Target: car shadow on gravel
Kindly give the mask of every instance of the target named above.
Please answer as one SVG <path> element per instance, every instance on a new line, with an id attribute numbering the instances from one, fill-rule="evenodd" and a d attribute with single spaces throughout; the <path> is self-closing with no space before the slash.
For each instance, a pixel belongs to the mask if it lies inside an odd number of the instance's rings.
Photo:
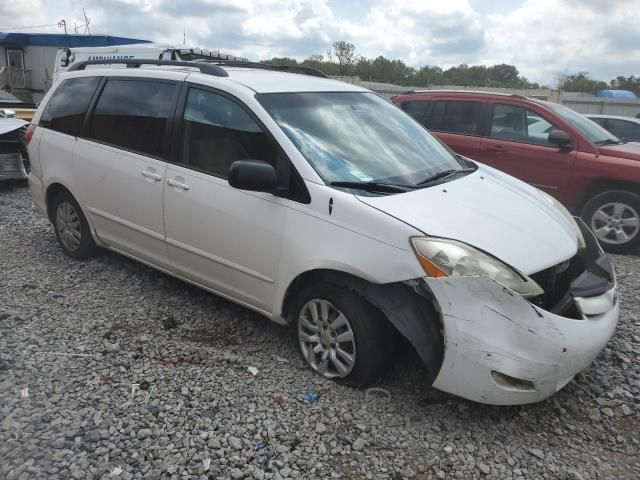
<path id="1" fill-rule="evenodd" d="M 0 182 L 0 194 L 11 193 L 19 190 L 23 190 L 24 188 L 28 187 L 28 182 L 25 180 L 4 180 Z"/>

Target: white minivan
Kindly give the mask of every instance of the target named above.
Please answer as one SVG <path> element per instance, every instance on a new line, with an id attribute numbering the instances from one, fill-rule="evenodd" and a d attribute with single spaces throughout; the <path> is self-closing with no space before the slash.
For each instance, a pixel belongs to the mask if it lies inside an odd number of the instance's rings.
<path id="1" fill-rule="evenodd" d="M 319 374 L 352 386 L 370 385 L 391 364 L 397 346 L 411 344 L 426 365 L 426 381 L 441 390 L 487 404 L 517 404 L 541 401 L 560 389 L 593 361 L 613 333 L 620 313 L 614 269 L 590 230 L 548 195 L 505 174 L 453 153 L 408 115 L 367 89 L 324 78 L 318 72 L 298 70 L 296 74 L 244 62 L 127 61 L 108 66 L 78 63 L 54 85 L 41 104 L 26 135 L 31 165 L 29 182 L 34 201 L 49 216 L 63 252 L 75 259 L 87 259 L 100 247 L 111 249 L 252 309 L 281 324 L 294 326 L 304 360 Z"/>

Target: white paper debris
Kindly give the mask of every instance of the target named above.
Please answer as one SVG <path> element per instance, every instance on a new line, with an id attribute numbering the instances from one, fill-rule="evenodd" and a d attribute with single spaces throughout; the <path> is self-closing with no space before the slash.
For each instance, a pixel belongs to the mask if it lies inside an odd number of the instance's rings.
<path id="1" fill-rule="evenodd" d="M 253 375 L 255 376 L 256 375 L 260 372 L 259 371 L 256 367 L 252 366 L 249 366 L 247 370 Z"/>

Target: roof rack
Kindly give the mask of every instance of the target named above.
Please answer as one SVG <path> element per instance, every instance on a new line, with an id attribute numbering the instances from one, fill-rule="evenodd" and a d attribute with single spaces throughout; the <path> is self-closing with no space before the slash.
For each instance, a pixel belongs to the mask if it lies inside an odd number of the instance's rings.
<path id="1" fill-rule="evenodd" d="M 186 61 L 145 59 L 113 59 L 84 61 L 73 64 L 67 71 L 71 71 L 85 70 L 87 66 L 96 65 L 122 64 L 127 66 L 127 68 L 138 68 L 142 65 L 171 66 L 180 66 L 198 68 L 201 73 L 208 74 L 220 77 L 227 77 L 228 73 L 220 66 L 229 66 L 270 70 L 301 74 L 324 78 L 330 78 L 325 74 L 318 70 L 308 67 L 301 66 L 275 65 L 254 62 L 233 60 L 219 59 L 211 58 L 213 59 L 195 59 L 190 61 Z"/>
<path id="2" fill-rule="evenodd" d="M 129 68 L 138 68 L 142 65 L 173 66 L 179 66 L 190 67 L 199 69 L 201 73 L 222 77 L 228 77 L 228 73 L 218 65 L 204 61 L 181 61 L 165 60 L 143 59 L 109 59 L 107 60 L 100 60 L 84 61 L 73 64 L 68 70 L 69 72 L 74 71 L 85 70 L 87 66 L 96 65 L 125 64 Z"/>
<path id="3" fill-rule="evenodd" d="M 177 51 L 184 60 L 190 61 L 198 59 L 216 59 L 238 61 L 249 62 L 248 58 L 233 56 L 233 55 L 221 53 L 220 50 L 212 50 L 192 48 L 181 48 L 179 49 L 173 49 L 173 51 Z"/>
<path id="4" fill-rule="evenodd" d="M 323 78 L 329 78 L 326 74 L 316 69 L 308 67 L 295 65 L 274 65 L 262 63 L 246 61 L 215 59 L 207 60 L 195 60 L 198 62 L 227 66 L 262 69 L 271 70 L 308 75 Z"/>
<path id="5" fill-rule="evenodd" d="M 420 89 L 418 90 L 411 90 L 400 94 L 405 95 L 409 94 L 432 93 L 466 93 L 471 95 L 484 94 L 494 95 L 501 96 L 506 96 L 520 98 L 528 98 L 519 94 L 510 93 L 493 91 L 482 90 L 460 89 Z"/>

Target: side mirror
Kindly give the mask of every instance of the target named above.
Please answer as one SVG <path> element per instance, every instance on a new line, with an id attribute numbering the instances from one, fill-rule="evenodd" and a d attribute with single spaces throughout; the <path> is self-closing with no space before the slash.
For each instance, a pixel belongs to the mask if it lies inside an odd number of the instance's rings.
<path id="1" fill-rule="evenodd" d="M 15 110 L 7 109 L 3 109 L 1 110 L 0 111 L 0 117 L 7 118 L 13 118 L 16 116 L 16 112 Z"/>
<path id="2" fill-rule="evenodd" d="M 565 131 L 559 130 L 552 130 L 548 136 L 548 142 L 552 144 L 557 146 L 561 149 L 570 149 L 572 145 L 571 144 L 571 139 L 569 135 Z"/>
<path id="3" fill-rule="evenodd" d="M 250 191 L 273 193 L 277 186 L 277 177 L 275 169 L 271 164 L 261 160 L 240 160 L 232 163 L 228 175 L 228 181 L 231 186 L 238 189 Z"/>

